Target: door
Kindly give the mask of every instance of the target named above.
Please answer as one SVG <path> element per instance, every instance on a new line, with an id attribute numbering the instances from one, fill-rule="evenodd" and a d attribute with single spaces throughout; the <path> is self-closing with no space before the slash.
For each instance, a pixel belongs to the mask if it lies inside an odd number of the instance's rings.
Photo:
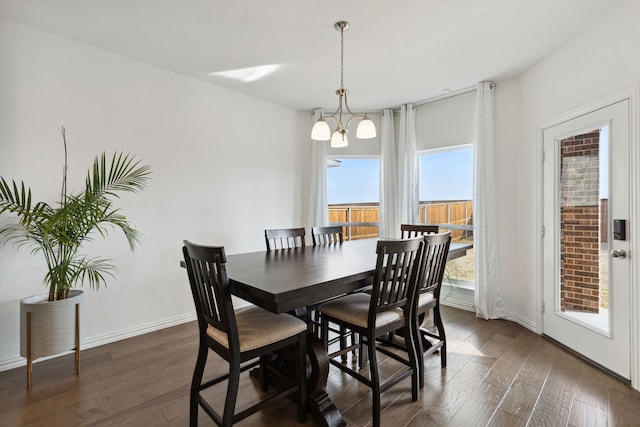
<path id="1" fill-rule="evenodd" d="M 629 198 L 629 100 L 623 100 L 571 119 L 543 130 L 544 157 L 543 174 L 544 231 L 543 236 L 543 330 L 544 334 L 620 377 L 630 380 L 630 325 Z"/>

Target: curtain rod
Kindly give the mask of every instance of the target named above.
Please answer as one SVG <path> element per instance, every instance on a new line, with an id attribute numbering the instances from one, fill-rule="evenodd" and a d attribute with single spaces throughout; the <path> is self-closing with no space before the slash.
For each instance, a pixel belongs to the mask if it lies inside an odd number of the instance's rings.
<path id="1" fill-rule="evenodd" d="M 474 85 L 445 94 L 423 100 L 419 101 L 413 103 L 414 106 L 424 105 L 456 97 L 465 94 L 476 91 L 477 89 L 477 85 Z M 395 108 L 393 108 L 393 112 L 397 114 L 400 110 L 400 106 Z M 496 83 L 492 81 L 490 85 L 491 89 L 495 88 Z"/>
<path id="2" fill-rule="evenodd" d="M 476 85 L 461 89 L 444 94 L 434 97 L 412 103 L 416 106 L 427 104 L 454 97 L 469 93 L 477 90 L 477 86 Z"/>
<path id="3" fill-rule="evenodd" d="M 478 90 L 476 85 L 468 87 L 453 91 L 449 93 L 430 98 L 415 102 L 413 102 L 413 106 L 418 106 L 432 103 L 452 98 Z M 373 110 L 353 111 L 357 114 L 364 114 L 365 112 L 372 113 L 381 113 L 384 109 L 382 110 Z M 398 113 L 400 110 L 400 106 L 392 108 L 393 113 Z M 495 82 L 491 82 L 491 89 L 495 88 L 496 84 Z"/>

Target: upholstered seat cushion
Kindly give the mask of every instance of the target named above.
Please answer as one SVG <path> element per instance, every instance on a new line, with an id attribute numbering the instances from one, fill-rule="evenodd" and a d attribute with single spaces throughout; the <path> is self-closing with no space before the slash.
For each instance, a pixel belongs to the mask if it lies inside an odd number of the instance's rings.
<path id="1" fill-rule="evenodd" d="M 362 327 L 367 327 L 369 307 L 370 303 L 371 295 L 366 293 L 353 293 L 319 305 L 319 311 L 337 319 Z M 376 327 L 380 327 L 403 318 L 404 314 L 401 308 L 382 312 L 377 314 L 376 321 Z"/>
<path id="2" fill-rule="evenodd" d="M 237 310 L 235 313 L 241 352 L 249 351 L 298 334 L 307 329 L 307 324 L 302 320 L 288 314 L 275 314 L 256 306 L 250 306 Z M 228 342 L 226 333 L 210 325 L 207 330 L 207 334 L 212 338 L 224 346 L 228 348 Z"/>
<path id="3" fill-rule="evenodd" d="M 424 307 L 431 302 L 433 302 L 435 298 L 432 292 L 424 292 L 419 295 L 418 304 L 418 308 L 420 309 Z"/>

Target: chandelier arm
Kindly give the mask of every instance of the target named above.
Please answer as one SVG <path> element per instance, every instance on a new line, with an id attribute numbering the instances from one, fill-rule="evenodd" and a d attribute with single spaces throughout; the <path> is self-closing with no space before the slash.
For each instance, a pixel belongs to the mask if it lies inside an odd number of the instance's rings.
<path id="1" fill-rule="evenodd" d="M 364 117 L 357 116 L 353 115 L 355 116 L 350 117 L 348 121 L 347 122 L 346 128 L 348 128 L 349 127 L 351 122 L 353 121 L 351 120 L 357 119 L 361 119 Z"/>
<path id="2" fill-rule="evenodd" d="M 331 119 L 338 120 L 337 117 L 338 113 L 340 112 L 340 108 L 338 108 L 330 115 L 326 115 L 322 118 L 327 119 Z"/>
<path id="3" fill-rule="evenodd" d="M 347 98 L 346 89 L 345 91 L 344 100 L 344 104 L 346 108 L 346 109 L 349 113 L 352 116 L 356 118 L 363 118 L 366 116 L 364 115 L 360 115 L 353 113 L 350 109 L 348 105 Z M 349 121 L 351 121 L 350 119 Z"/>

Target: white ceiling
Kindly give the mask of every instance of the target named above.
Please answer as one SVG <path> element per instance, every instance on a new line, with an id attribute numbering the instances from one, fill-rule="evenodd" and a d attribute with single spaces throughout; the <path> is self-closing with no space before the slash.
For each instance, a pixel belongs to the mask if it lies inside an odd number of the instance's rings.
<path id="1" fill-rule="evenodd" d="M 350 106 L 356 110 L 376 110 L 440 96 L 444 87 L 454 91 L 470 87 L 483 80 L 500 80 L 517 75 L 599 20 L 624 0 L 234 0 L 0 0 L 0 16 L 140 61 L 300 110 L 310 110 L 317 107 L 334 109 L 338 99 L 334 93 L 340 82 L 340 36 L 333 26 L 336 21 L 347 20 L 352 26 L 345 34 L 344 83 L 350 94 Z M 243 82 L 209 74 L 218 72 L 265 65 L 280 65 L 273 73 L 257 81 Z"/>

